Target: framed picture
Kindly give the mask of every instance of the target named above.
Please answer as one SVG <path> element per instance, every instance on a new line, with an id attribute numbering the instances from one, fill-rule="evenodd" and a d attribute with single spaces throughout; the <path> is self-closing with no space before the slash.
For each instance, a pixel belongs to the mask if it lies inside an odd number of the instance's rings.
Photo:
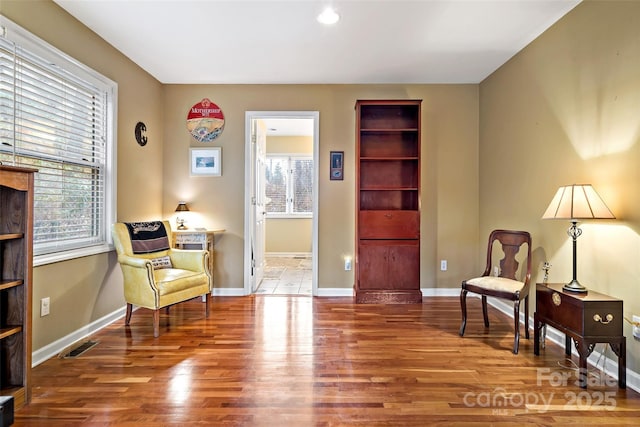
<path id="1" fill-rule="evenodd" d="M 330 151 L 330 180 L 343 180 L 344 155 L 344 151 Z"/>
<path id="2" fill-rule="evenodd" d="M 222 176 L 222 166 L 221 147 L 214 147 L 205 149 L 195 148 L 190 148 L 190 174 L 193 176 Z"/>

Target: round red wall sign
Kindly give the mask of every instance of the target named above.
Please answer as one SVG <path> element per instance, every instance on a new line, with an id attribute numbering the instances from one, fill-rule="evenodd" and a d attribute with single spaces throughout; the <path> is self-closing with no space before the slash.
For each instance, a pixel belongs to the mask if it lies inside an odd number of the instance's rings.
<path id="1" fill-rule="evenodd" d="M 187 118 L 187 128 L 191 135 L 199 142 L 210 142 L 219 136 L 223 130 L 225 121 L 223 111 L 214 103 L 207 98 L 204 99 L 190 108 Z"/>

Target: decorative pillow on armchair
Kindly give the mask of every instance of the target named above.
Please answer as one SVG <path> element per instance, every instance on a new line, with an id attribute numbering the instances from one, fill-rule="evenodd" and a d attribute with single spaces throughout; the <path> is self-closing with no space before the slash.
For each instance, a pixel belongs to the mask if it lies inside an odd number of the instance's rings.
<path id="1" fill-rule="evenodd" d="M 154 258 L 149 261 L 151 261 L 154 268 L 157 269 L 173 268 L 171 261 L 169 256 L 164 256 L 162 257 Z"/>

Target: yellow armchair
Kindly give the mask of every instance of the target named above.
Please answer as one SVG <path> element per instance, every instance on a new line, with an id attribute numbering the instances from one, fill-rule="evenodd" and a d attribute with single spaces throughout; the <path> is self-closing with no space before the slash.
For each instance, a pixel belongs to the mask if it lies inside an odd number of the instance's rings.
<path id="1" fill-rule="evenodd" d="M 207 250 L 179 250 L 170 247 L 171 229 L 168 221 L 154 221 L 156 222 L 116 223 L 112 226 L 113 238 L 124 280 L 124 294 L 127 305 L 125 324 L 129 326 L 133 305 L 153 310 L 153 325 L 154 337 L 159 337 L 159 310 L 177 303 L 201 296 L 205 296 L 205 316 L 208 317 L 212 290 L 212 277 L 207 267 L 209 254 Z"/>

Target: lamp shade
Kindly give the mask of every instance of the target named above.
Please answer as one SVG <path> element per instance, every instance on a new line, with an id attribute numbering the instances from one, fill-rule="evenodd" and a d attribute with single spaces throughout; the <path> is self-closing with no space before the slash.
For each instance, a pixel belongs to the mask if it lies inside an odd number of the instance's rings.
<path id="1" fill-rule="evenodd" d="M 186 203 L 187 202 L 180 201 L 178 205 L 175 210 L 175 212 L 182 212 L 189 211 L 189 209 Z"/>
<path id="2" fill-rule="evenodd" d="M 614 219 L 616 218 L 590 184 L 574 185 L 563 186 L 559 188 L 542 217 L 544 219 L 566 219 L 570 220 L 589 219 Z"/>

